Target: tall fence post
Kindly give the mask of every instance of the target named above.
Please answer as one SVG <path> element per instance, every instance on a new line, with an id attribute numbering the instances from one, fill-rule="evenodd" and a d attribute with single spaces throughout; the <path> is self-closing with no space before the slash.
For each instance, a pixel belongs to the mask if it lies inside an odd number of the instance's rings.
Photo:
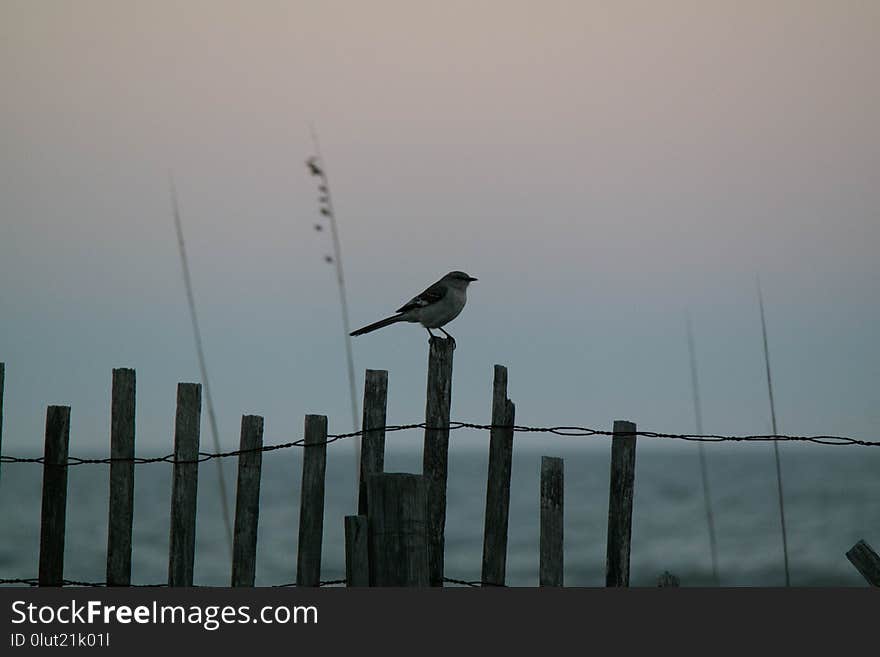
<path id="1" fill-rule="evenodd" d="M 198 475 L 198 459 L 200 435 L 201 385 L 193 383 L 178 383 L 174 444 L 174 458 L 171 512 L 168 585 L 175 587 L 190 587 L 193 583 Z"/>
<path id="2" fill-rule="evenodd" d="M 320 415 L 306 415 L 302 479 L 297 565 L 297 586 L 320 586 L 320 580 L 325 487 L 327 424 L 327 417 Z"/>
<path id="3" fill-rule="evenodd" d="M 231 586 L 254 587 L 255 571 L 261 476 L 262 450 L 264 421 L 262 417 L 253 415 L 244 415 L 241 419 L 240 452 L 238 459 L 238 472 L 234 526 Z"/>
<path id="4" fill-rule="evenodd" d="M 107 586 L 129 586 L 131 582 L 132 535 L 134 492 L 135 423 L 136 378 L 134 369 L 119 368 L 112 371 L 110 453 L 111 451 L 106 577 Z"/>
<path id="5" fill-rule="evenodd" d="M 368 518 L 359 514 L 358 516 L 344 516 L 345 542 L 346 587 L 366 587 L 370 584 L 369 575 Z M 363 481 L 364 487 L 367 481 Z"/>
<path id="6" fill-rule="evenodd" d="M 38 582 L 40 586 L 62 586 L 64 557 L 66 514 L 70 411 L 70 406 L 49 406 L 47 410 L 45 435 L 42 498 L 40 545 Z"/>
<path id="7" fill-rule="evenodd" d="M 629 587 L 630 562 L 636 445 L 636 424 L 626 421 L 614 421 L 613 428 L 610 480 L 606 567 L 606 587 Z"/>
<path id="8" fill-rule="evenodd" d="M 871 586 L 880 587 L 880 556 L 863 540 L 859 540 L 850 550 L 846 552 L 846 556 L 853 565 L 862 575 Z"/>
<path id="9" fill-rule="evenodd" d="M 428 506 L 427 529 L 430 586 L 442 586 L 444 573 L 444 555 L 449 433 L 454 340 L 431 337 L 430 342 L 427 384 L 426 411 L 426 424 L 423 457 L 423 474 L 426 478 Z"/>
<path id="10" fill-rule="evenodd" d="M 539 582 L 540 586 L 563 586 L 564 558 L 563 548 L 564 506 L 564 464 L 562 458 L 542 456 L 541 465 L 540 500 L 540 551 Z"/>
<path id="11" fill-rule="evenodd" d="M 396 473 L 390 474 L 370 474 L 367 479 L 368 503 L 369 578 L 371 586 L 399 586 L 424 587 L 430 584 L 427 521 L 428 507 L 426 478 L 419 475 Z"/>
<path id="12" fill-rule="evenodd" d="M 364 516 L 367 512 L 367 501 L 366 478 L 369 474 L 380 473 L 384 470 L 384 455 L 388 376 L 388 372 L 384 370 L 373 370 L 367 369 L 365 377 L 362 429 L 363 433 L 360 468 L 358 513 Z"/>
<path id="13" fill-rule="evenodd" d="M 503 586 L 505 583 L 513 441 L 513 431 L 515 406 L 507 397 L 507 387 L 508 373 L 506 367 L 495 364 L 494 370 L 492 413 L 492 428 L 490 434 L 489 455 L 481 581 L 486 585 Z"/>

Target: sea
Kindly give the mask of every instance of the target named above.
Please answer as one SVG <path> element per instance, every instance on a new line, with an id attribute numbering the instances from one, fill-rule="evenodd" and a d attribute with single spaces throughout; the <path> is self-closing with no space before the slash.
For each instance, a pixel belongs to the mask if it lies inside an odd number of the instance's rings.
<path id="1" fill-rule="evenodd" d="M 783 443 L 780 451 L 791 585 L 805 587 L 866 586 L 844 553 L 860 539 L 880 548 L 880 448 Z M 540 464 L 543 454 L 564 458 L 564 585 L 576 587 L 604 586 L 611 444 L 606 440 L 544 439 L 517 435 L 513 459 L 506 584 L 527 587 L 538 585 Z M 677 576 L 682 586 L 714 586 L 706 503 L 700 476 L 698 446 L 693 443 L 641 438 L 637 449 L 631 559 L 631 586 L 653 587 L 665 571 Z M 772 444 L 705 444 L 711 508 L 717 539 L 717 582 L 724 587 L 778 587 L 786 584 L 776 471 Z M 444 575 L 457 580 L 480 580 L 488 450 L 486 434 L 454 432 L 450 445 Z M 257 586 L 288 585 L 295 580 L 302 461 L 298 447 L 263 454 L 256 574 Z M 74 581 L 103 582 L 105 578 L 109 476 L 107 464 L 86 464 L 69 467 L 64 577 Z M 0 579 L 34 578 L 38 568 L 42 469 L 38 464 L 6 463 L 0 467 Z M 167 580 L 172 465 L 160 463 L 136 465 L 132 571 L 133 584 L 164 584 Z M 228 586 L 231 572 L 230 547 L 223 521 L 218 462 L 233 509 L 237 460 L 233 457 L 204 462 L 199 466 L 194 584 L 205 586 Z M 341 442 L 328 445 L 322 572 L 322 580 L 344 579 L 344 516 L 356 513 L 355 460 L 354 444 Z M 421 433 L 408 431 L 409 436 L 388 436 L 385 470 L 389 472 L 421 472 Z M 80 457 L 107 457 L 103 454 L 76 454 Z"/>

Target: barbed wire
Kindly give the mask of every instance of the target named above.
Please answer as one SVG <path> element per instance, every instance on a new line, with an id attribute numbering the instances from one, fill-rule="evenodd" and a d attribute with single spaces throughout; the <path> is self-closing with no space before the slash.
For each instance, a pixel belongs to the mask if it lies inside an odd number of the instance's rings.
<path id="1" fill-rule="evenodd" d="M 321 580 L 319 583 L 319 587 L 333 586 L 344 585 L 348 581 L 344 578 L 340 579 L 328 580 Z M 288 588 L 297 587 L 301 586 L 294 582 L 272 585 L 273 588 Z"/>
<path id="2" fill-rule="evenodd" d="M 5 578 L 0 580 L 0 585 L 23 584 L 34 587 L 40 586 L 38 578 Z M 62 586 L 102 587 L 106 586 L 106 583 L 94 582 L 89 582 L 64 579 Z"/>
<path id="3" fill-rule="evenodd" d="M 636 436 L 648 438 L 678 440 L 696 442 L 803 442 L 834 446 L 857 446 L 880 447 L 880 441 L 872 441 L 843 436 L 825 435 L 806 436 L 802 435 L 762 434 L 740 435 L 665 433 L 650 431 L 640 431 L 620 433 L 579 426 L 535 426 L 513 425 L 513 431 L 517 433 L 539 433 L 571 438 L 576 437 L 591 437 Z M 214 459 L 232 457 L 253 452 L 266 452 L 305 446 L 305 438 L 293 441 L 251 449 L 212 453 L 200 452 L 197 459 L 175 460 L 174 454 L 155 457 L 111 458 L 92 458 L 68 457 L 66 462 L 53 465 L 72 466 L 90 464 L 107 464 L 123 462 L 138 464 L 164 463 L 175 464 L 190 464 L 206 462 Z M 328 445 L 338 441 L 362 436 L 366 433 L 382 431 L 392 433 L 416 429 L 428 429 L 432 431 L 471 429 L 475 430 L 510 429 L 506 426 L 455 421 L 448 425 L 438 427 L 430 426 L 425 422 L 386 426 L 369 430 L 327 435 L 327 440 L 309 444 L 315 446 Z M 45 457 L 21 457 L 1 455 L 0 463 L 26 463 L 45 464 Z"/>
<path id="4" fill-rule="evenodd" d="M 108 586 L 106 582 L 93 582 L 63 579 L 61 587 L 73 586 L 99 588 L 127 588 L 124 586 Z M 13 585 L 18 584 L 36 587 L 40 586 L 38 578 L 4 578 L 0 580 L 0 586 L 5 585 Z M 168 583 L 161 583 L 157 584 L 133 584 L 127 585 L 128 588 L 169 588 Z M 346 579 L 337 579 L 333 580 L 321 580 L 318 587 L 335 586 L 346 583 Z M 272 585 L 273 588 L 278 588 L 297 587 L 296 582 Z M 192 588 L 216 588 L 209 586 L 193 585 Z"/>
<path id="5" fill-rule="evenodd" d="M 478 580 L 466 580 L 444 577 L 442 582 L 456 584 L 461 586 L 478 588 L 483 587 L 488 587 L 503 588 L 507 585 L 489 582 L 485 582 Z"/>
<path id="6" fill-rule="evenodd" d="M 503 587 L 506 585 L 479 581 L 480 580 L 467 580 L 444 577 L 442 582 L 468 587 Z M 72 586 L 99 588 L 126 588 L 124 587 L 110 587 L 104 582 L 92 582 L 64 579 L 61 587 Z M 39 587 L 39 578 L 7 578 L 0 580 L 0 585 L 10 585 L 19 584 L 34 587 Z M 345 585 L 348 581 L 344 578 L 331 580 L 321 580 L 318 587 L 325 587 Z M 169 588 L 166 583 L 159 584 L 132 584 L 128 587 L 159 588 L 157 587 Z M 272 585 L 272 588 L 290 588 L 299 586 L 294 582 Z M 194 588 L 212 588 L 210 587 L 202 587 L 194 584 Z"/>

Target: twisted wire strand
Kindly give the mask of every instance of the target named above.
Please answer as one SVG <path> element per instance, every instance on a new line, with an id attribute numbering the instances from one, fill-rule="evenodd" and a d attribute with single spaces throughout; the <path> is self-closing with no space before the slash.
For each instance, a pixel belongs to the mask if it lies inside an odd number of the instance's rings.
<path id="1" fill-rule="evenodd" d="M 504 588 L 506 585 L 474 580 L 467 580 L 445 577 L 442 582 L 472 588 L 489 587 Z M 39 587 L 38 578 L 8 578 L 0 580 L 0 585 L 25 585 L 33 587 Z M 108 588 L 106 582 L 92 582 L 64 579 L 61 586 L 73 586 L 99 588 Z M 347 579 L 324 580 L 320 581 L 319 587 L 328 587 L 346 585 Z M 127 588 L 169 588 L 166 583 L 158 584 L 132 584 Z M 292 588 L 297 587 L 296 582 L 272 585 L 272 588 Z M 191 588 L 213 588 L 195 585 Z"/>
<path id="2" fill-rule="evenodd" d="M 93 582 L 63 579 L 61 586 L 73 586 L 99 588 L 169 588 L 167 583 L 147 584 L 132 584 L 125 587 L 108 587 L 107 582 Z M 0 585 L 25 585 L 33 587 L 39 587 L 39 582 L 38 578 L 1 578 Z M 346 583 L 346 579 L 337 579 L 333 580 L 322 580 L 319 584 L 320 587 L 331 586 L 335 586 Z M 274 588 L 298 587 L 295 582 L 273 585 Z M 187 588 L 216 588 L 195 585 Z"/>
<path id="3" fill-rule="evenodd" d="M 590 437 L 595 436 L 608 437 L 616 435 L 699 442 L 802 442 L 833 446 L 857 446 L 880 447 L 880 441 L 863 440 L 845 436 L 825 435 L 796 435 L 762 434 L 737 435 L 669 433 L 650 431 L 625 432 L 616 434 L 612 431 L 578 426 L 535 426 L 513 425 L 514 432 L 526 434 L 548 434 L 564 437 Z M 166 463 L 175 464 L 189 464 L 206 462 L 215 459 L 232 457 L 251 452 L 267 452 L 305 446 L 305 438 L 292 441 L 248 450 L 236 450 L 212 453 L 200 452 L 197 459 L 187 460 L 175 460 L 173 454 L 155 457 L 111 458 L 85 458 L 69 456 L 65 463 L 52 465 L 69 466 L 92 464 L 109 464 L 115 462 L 132 462 L 136 464 Z M 384 432 L 389 433 L 420 429 L 456 431 L 461 429 L 492 430 L 496 425 L 454 421 L 443 427 L 429 426 L 426 422 L 384 426 Z M 0 463 L 29 463 L 44 464 L 44 457 L 20 457 L 5 455 L 0 457 Z M 327 440 L 314 445 L 331 444 L 338 441 L 362 436 L 364 431 L 355 431 L 347 433 L 328 434 Z"/>

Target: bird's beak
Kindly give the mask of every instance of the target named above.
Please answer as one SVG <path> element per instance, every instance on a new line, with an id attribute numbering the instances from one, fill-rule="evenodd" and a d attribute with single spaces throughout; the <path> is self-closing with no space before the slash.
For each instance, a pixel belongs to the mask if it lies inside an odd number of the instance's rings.
<path id="1" fill-rule="evenodd" d="M 471 282 L 477 281 L 478 279 L 474 277 L 468 277 L 468 281 Z"/>

